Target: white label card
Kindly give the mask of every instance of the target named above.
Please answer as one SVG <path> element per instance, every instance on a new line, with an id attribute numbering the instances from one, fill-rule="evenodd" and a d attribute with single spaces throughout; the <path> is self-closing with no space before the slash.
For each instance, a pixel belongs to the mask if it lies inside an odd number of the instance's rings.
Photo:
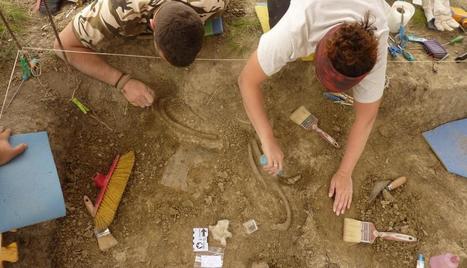
<path id="1" fill-rule="evenodd" d="M 416 5 L 422 6 L 422 0 L 413 0 L 413 4 Z"/>
<path id="2" fill-rule="evenodd" d="M 223 262 L 221 256 L 210 256 L 202 255 L 201 258 L 201 267 L 206 268 L 213 268 L 222 267 Z"/>
<path id="3" fill-rule="evenodd" d="M 193 251 L 195 252 L 199 252 L 208 251 L 208 237 L 209 231 L 208 233 L 208 228 L 193 228 Z"/>

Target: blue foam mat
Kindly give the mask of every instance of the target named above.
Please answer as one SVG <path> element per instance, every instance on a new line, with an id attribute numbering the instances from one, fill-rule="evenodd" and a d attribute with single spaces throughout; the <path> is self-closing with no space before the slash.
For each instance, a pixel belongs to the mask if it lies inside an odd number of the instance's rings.
<path id="1" fill-rule="evenodd" d="M 432 149 L 448 171 L 467 178 L 467 118 L 444 124 L 432 130 L 423 133 L 424 138 L 428 142 Z"/>
<path id="2" fill-rule="evenodd" d="M 0 167 L 0 233 L 10 230 L 65 216 L 66 213 L 64 200 L 59 179 L 46 132 L 33 133 L 16 135 L 10 138 L 10 143 L 14 146 L 23 143 L 28 144 L 28 149 L 9 163 Z"/>

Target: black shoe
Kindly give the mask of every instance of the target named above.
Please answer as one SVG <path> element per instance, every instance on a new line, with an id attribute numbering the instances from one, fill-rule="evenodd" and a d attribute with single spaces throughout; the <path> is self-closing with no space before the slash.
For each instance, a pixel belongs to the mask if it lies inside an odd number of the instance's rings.
<path id="1" fill-rule="evenodd" d="M 47 12 L 45 6 L 44 1 L 47 1 L 48 7 L 51 14 L 54 15 L 59 11 L 63 0 L 41 0 L 40 6 L 39 9 L 40 13 L 44 15 L 47 15 Z"/>

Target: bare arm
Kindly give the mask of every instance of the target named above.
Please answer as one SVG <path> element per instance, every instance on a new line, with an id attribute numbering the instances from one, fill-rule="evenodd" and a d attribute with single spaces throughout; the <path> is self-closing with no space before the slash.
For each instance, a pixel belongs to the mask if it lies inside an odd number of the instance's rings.
<path id="1" fill-rule="evenodd" d="M 354 105 L 354 109 L 356 113 L 356 117 L 354 122 L 351 128 L 346 147 L 344 155 L 340 165 L 339 170 L 345 173 L 351 174 L 357 163 L 364 149 L 371 131 L 375 122 L 380 104 L 380 101 L 376 101 L 378 102 L 365 104 L 356 102 Z"/>
<path id="2" fill-rule="evenodd" d="M 66 53 L 67 58 L 72 66 L 87 75 L 113 86 L 121 76 L 122 72 L 108 64 L 99 56 L 94 54 L 72 53 Z M 151 105 L 154 99 L 154 93 L 143 84 L 142 82 L 132 79 L 123 87 L 123 93 L 129 102 L 136 106 L 145 107 Z M 72 28 L 72 23 L 69 23 L 59 35 L 65 50 L 69 50 L 87 52 L 93 52 L 93 51 L 83 46 L 80 41 L 76 37 Z M 61 49 L 57 41 L 55 41 L 54 46 L 55 49 Z M 60 52 L 55 53 L 63 59 L 63 54 Z"/>
<path id="3" fill-rule="evenodd" d="M 263 148 L 263 150 L 268 159 L 268 165 L 264 168 L 274 174 L 278 172 L 282 169 L 283 154 L 273 134 L 273 131 L 264 108 L 264 100 L 260 85 L 267 77 L 259 64 L 256 50 L 250 57 L 241 73 L 238 81 L 244 105 L 246 112 L 256 131 L 261 141 Z"/>
<path id="4" fill-rule="evenodd" d="M 349 134 L 345 151 L 344 156 L 337 171 L 331 181 L 329 193 L 329 197 L 335 196 L 333 207 L 333 211 L 338 215 L 345 213 L 346 208 L 349 209 L 352 201 L 352 180 L 351 175 L 364 149 L 373 126 L 376 119 L 380 103 L 380 101 L 372 103 L 359 103 L 357 101 L 354 105 L 354 109 L 356 113 L 356 117 Z"/>

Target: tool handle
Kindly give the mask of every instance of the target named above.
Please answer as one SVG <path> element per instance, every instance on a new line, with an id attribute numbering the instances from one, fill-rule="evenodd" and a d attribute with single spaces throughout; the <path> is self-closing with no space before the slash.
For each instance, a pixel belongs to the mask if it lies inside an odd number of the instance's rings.
<path id="1" fill-rule="evenodd" d="M 90 215 L 94 218 L 96 214 L 96 210 L 95 207 L 92 202 L 88 196 L 84 195 L 83 200 L 86 208 Z"/>
<path id="2" fill-rule="evenodd" d="M 387 187 L 386 186 L 387 190 L 391 191 L 401 186 L 406 183 L 407 179 L 405 176 L 403 176 L 393 180 Z"/>
<path id="3" fill-rule="evenodd" d="M 317 132 L 320 136 L 334 146 L 334 147 L 339 148 L 340 148 L 340 146 L 334 138 L 333 138 L 328 134 L 318 127 L 316 125 L 316 127 L 312 129 Z"/>
<path id="4" fill-rule="evenodd" d="M 415 242 L 418 240 L 414 237 L 409 235 L 399 233 L 389 232 L 378 232 L 378 237 L 382 238 L 386 240 L 400 241 L 403 242 Z"/>
<path id="5" fill-rule="evenodd" d="M 407 60 L 410 61 L 415 61 L 415 58 L 412 53 L 409 52 L 405 50 L 402 50 L 403 57 Z"/>

